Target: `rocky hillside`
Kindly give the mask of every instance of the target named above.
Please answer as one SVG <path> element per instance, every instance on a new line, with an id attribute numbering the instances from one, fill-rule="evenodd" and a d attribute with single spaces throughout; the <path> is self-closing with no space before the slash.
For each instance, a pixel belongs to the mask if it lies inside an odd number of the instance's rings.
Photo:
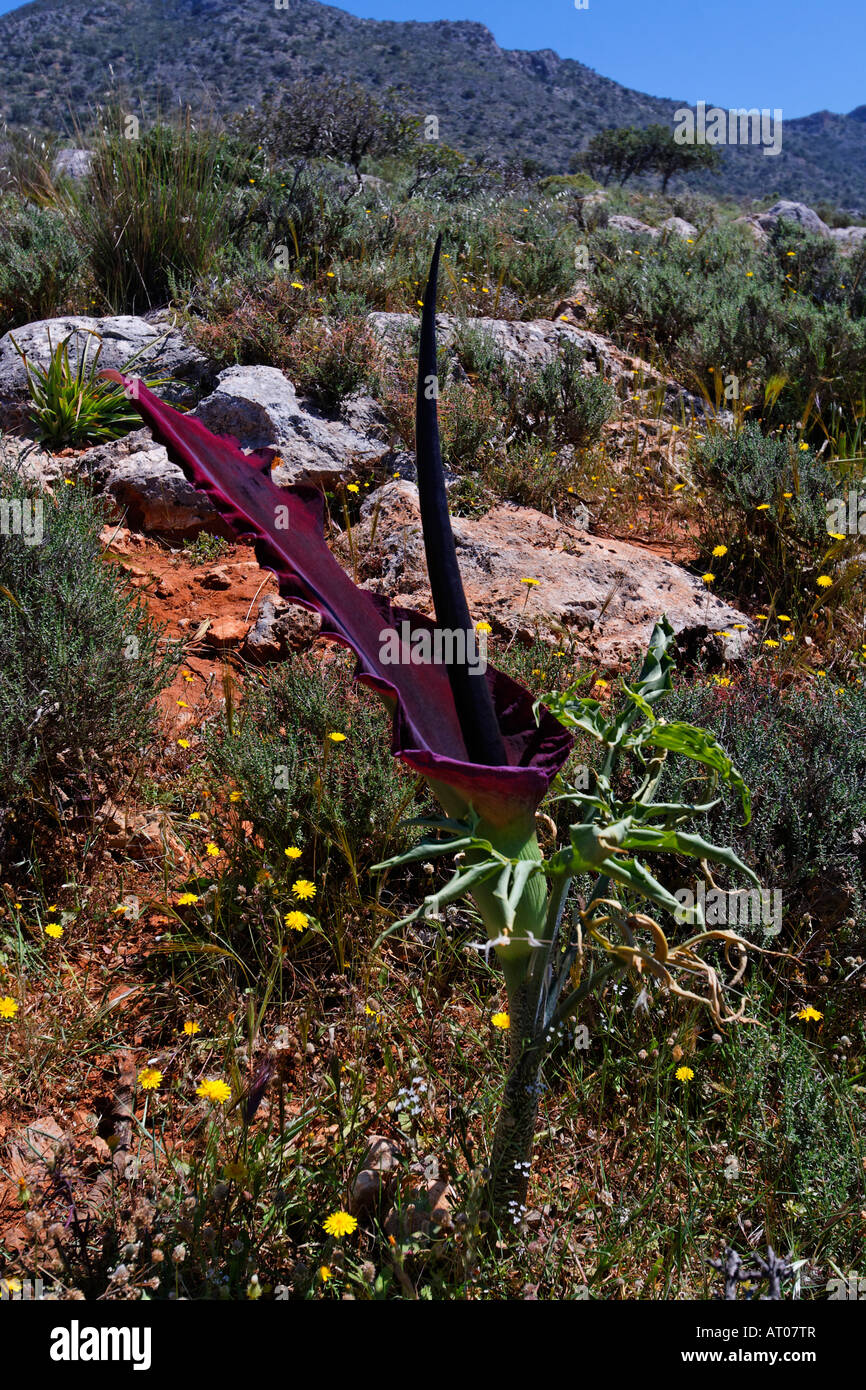
<path id="1" fill-rule="evenodd" d="M 469 22 L 399 23 L 360 19 L 313 0 L 285 0 L 287 8 L 276 9 L 257 0 L 143 0 L 134 6 L 126 0 L 37 0 L 0 18 L 0 115 L 13 125 L 67 129 L 117 88 L 164 109 L 182 99 L 223 113 L 256 101 L 265 91 L 298 76 L 337 73 L 376 88 L 397 87 L 412 110 L 438 114 L 441 140 L 466 151 L 532 159 L 544 170 L 561 171 L 590 136 L 606 126 L 671 121 L 674 110 L 685 102 L 651 97 L 604 78 L 585 65 L 549 52 L 503 51 L 485 26 Z M 781 156 L 768 159 L 755 148 L 727 152 L 723 172 L 707 186 L 739 196 L 831 199 L 853 212 L 866 207 L 866 106 L 845 116 L 822 112 L 786 123 Z"/>

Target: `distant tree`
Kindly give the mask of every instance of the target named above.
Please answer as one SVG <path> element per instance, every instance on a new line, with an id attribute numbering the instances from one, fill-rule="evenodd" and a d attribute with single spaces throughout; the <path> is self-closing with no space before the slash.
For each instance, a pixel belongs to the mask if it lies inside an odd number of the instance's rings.
<path id="1" fill-rule="evenodd" d="M 572 167 L 589 172 L 594 178 L 606 183 L 616 179 L 623 186 L 629 178 L 648 172 L 660 174 L 664 193 L 673 174 L 701 170 L 717 170 L 721 156 L 716 148 L 706 145 L 682 145 L 675 142 L 672 130 L 660 123 L 642 129 L 634 127 L 607 128 L 595 135 L 573 161 Z"/>
<path id="2" fill-rule="evenodd" d="M 273 159 L 306 162 L 314 158 L 327 158 L 350 165 L 361 185 L 360 167 L 365 157 L 405 151 L 413 148 L 417 139 L 417 120 L 401 112 L 390 97 L 382 102 L 365 88 L 352 81 L 322 77 L 299 79 L 263 101 L 259 108 L 248 108 L 233 122 L 237 133 L 254 145 L 260 146 Z"/>
<path id="3" fill-rule="evenodd" d="M 661 176 L 661 191 L 665 193 L 672 174 L 696 172 L 703 170 L 714 172 L 720 167 L 720 154 L 717 148 L 707 145 L 678 144 L 674 139 L 672 131 L 664 125 L 655 124 L 648 127 L 642 132 L 647 151 L 647 168 Z"/>
<path id="4" fill-rule="evenodd" d="M 634 127 L 606 128 L 593 136 L 584 150 L 579 153 L 573 163 L 573 168 L 586 171 L 602 183 L 608 183 L 617 178 L 621 186 L 631 177 L 645 170 L 649 151 L 642 130 Z"/>

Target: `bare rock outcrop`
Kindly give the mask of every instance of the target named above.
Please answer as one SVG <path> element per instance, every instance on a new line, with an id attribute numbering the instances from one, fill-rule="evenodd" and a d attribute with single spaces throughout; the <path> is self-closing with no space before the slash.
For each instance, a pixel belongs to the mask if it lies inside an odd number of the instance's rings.
<path id="1" fill-rule="evenodd" d="M 489 622 L 499 633 L 546 637 L 565 627 L 574 637 L 578 653 L 607 667 L 624 669 L 645 647 L 655 622 L 665 613 L 684 646 L 697 650 L 707 643 L 729 659 L 736 659 L 752 640 L 750 620 L 715 596 L 698 578 L 672 562 L 636 545 L 585 533 L 528 508 L 500 504 L 478 520 L 454 518 L 453 526 L 459 562 L 472 618 Z M 386 484 L 366 500 L 353 542 L 360 561 L 362 582 L 399 604 L 431 613 L 417 490 L 411 483 L 400 481 Z"/>

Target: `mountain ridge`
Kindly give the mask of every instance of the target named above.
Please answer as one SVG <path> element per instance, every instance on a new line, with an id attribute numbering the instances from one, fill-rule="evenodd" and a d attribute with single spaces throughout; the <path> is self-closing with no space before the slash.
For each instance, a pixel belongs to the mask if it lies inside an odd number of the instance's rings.
<path id="1" fill-rule="evenodd" d="M 688 102 L 641 93 L 551 50 L 504 49 L 485 25 L 469 20 L 404 21 L 363 19 L 315 0 L 289 0 L 281 10 L 258 0 L 35 0 L 0 17 L 0 117 L 13 126 L 70 131 L 120 85 L 149 109 L 166 109 L 182 101 L 227 115 L 299 76 L 347 76 L 375 90 L 396 87 L 410 109 L 439 116 L 441 140 L 466 152 L 535 161 L 542 172 L 564 172 L 575 152 L 596 132 L 609 125 L 673 123 L 673 113 Z M 783 122 L 783 149 L 778 157 L 765 158 L 759 148 L 726 148 L 720 177 L 699 179 L 696 186 L 742 197 L 826 198 L 855 213 L 866 206 L 866 103 L 847 114 L 822 111 Z"/>

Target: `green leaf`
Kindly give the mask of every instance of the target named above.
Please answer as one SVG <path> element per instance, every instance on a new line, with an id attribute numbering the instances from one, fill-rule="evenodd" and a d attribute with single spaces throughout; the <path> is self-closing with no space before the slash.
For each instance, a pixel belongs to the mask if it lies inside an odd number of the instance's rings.
<path id="1" fill-rule="evenodd" d="M 653 746 L 666 749 L 709 767 L 735 788 L 739 795 L 744 815 L 743 825 L 747 825 L 751 819 L 751 799 L 749 789 L 730 758 L 712 734 L 695 726 L 684 723 L 676 722 L 671 724 L 656 723 L 646 739 Z"/>
<path id="2" fill-rule="evenodd" d="M 649 827 L 636 826 L 631 829 L 623 842 L 623 848 L 647 851 L 669 851 L 722 864 L 729 868 L 739 870 L 760 888 L 760 882 L 754 873 L 737 855 L 732 849 L 714 845 L 695 834 L 683 832 L 671 828 L 662 830 Z"/>

